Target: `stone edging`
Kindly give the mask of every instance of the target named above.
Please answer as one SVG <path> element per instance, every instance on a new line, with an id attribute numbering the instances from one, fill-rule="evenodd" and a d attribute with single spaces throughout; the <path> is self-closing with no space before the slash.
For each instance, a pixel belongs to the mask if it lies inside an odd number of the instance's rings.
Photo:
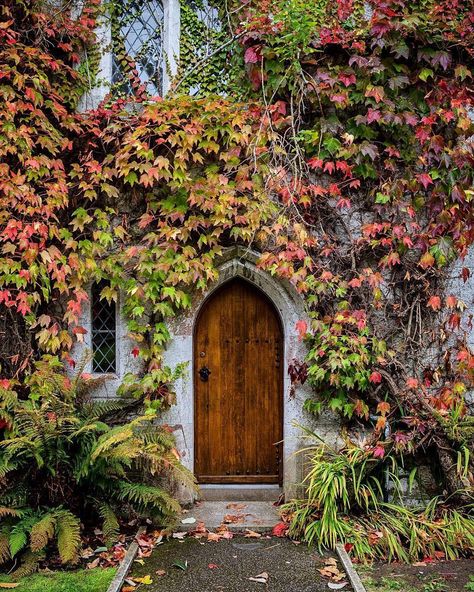
<path id="1" fill-rule="evenodd" d="M 134 560 L 139 548 L 136 538 L 146 531 L 146 527 L 140 527 L 137 532 L 124 557 L 120 564 L 116 574 L 106 592 L 119 592 Z"/>
<path id="2" fill-rule="evenodd" d="M 356 570 L 355 569 L 351 560 L 343 545 L 338 543 L 336 546 L 336 551 L 348 577 L 353 588 L 354 592 L 367 592 Z"/>

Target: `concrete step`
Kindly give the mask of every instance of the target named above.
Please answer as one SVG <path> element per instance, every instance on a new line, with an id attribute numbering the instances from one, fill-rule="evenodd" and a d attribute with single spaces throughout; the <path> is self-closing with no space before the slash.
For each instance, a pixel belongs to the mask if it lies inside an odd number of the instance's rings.
<path id="1" fill-rule="evenodd" d="M 183 531 L 191 531 L 195 529 L 199 522 L 203 522 L 207 530 L 213 530 L 223 524 L 231 531 L 244 531 L 248 529 L 257 532 L 268 532 L 280 521 L 278 508 L 268 501 L 255 501 L 243 502 L 239 500 L 231 501 L 208 501 L 198 502 L 189 510 L 182 515 L 178 530 Z M 193 523 L 188 523 L 190 519 L 194 519 Z"/>
<path id="2" fill-rule="evenodd" d="M 226 501 L 230 500 L 237 501 L 269 501 L 274 502 L 278 500 L 283 492 L 282 488 L 277 486 L 257 485 L 250 486 L 242 485 L 228 486 L 200 485 L 200 500 L 205 501 Z"/>

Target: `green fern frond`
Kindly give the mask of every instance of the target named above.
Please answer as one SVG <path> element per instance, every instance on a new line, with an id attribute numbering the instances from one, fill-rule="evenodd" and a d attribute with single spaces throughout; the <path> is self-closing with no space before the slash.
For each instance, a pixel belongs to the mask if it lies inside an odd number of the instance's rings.
<path id="1" fill-rule="evenodd" d="M 113 414 L 121 411 L 124 407 L 124 402 L 119 399 L 114 400 L 96 401 L 89 402 L 83 406 L 82 411 L 88 419 L 100 419 Z"/>
<path id="2" fill-rule="evenodd" d="M 30 535 L 30 546 L 32 551 L 36 552 L 44 549 L 49 542 L 54 536 L 55 533 L 56 519 L 53 513 L 48 513 L 41 518 L 37 523 L 33 525 Z"/>
<path id="3" fill-rule="evenodd" d="M 11 557 L 13 557 L 24 548 L 27 544 L 28 540 L 26 529 L 22 526 L 22 522 L 18 525 L 17 525 L 11 530 L 9 538 L 9 549 Z"/>
<path id="4" fill-rule="evenodd" d="M 99 507 L 99 514 L 103 520 L 103 524 L 102 528 L 105 539 L 108 545 L 110 545 L 117 540 L 120 529 L 119 523 L 115 514 L 111 506 L 105 503 L 101 503 Z"/>
<path id="5" fill-rule="evenodd" d="M 8 473 L 18 468 L 19 464 L 19 463 L 5 455 L 5 456 L 0 457 L 0 478 L 4 478 Z"/>
<path id="6" fill-rule="evenodd" d="M 127 501 L 139 512 L 146 510 L 154 510 L 166 515 L 171 515 L 179 512 L 181 508 L 179 504 L 170 494 L 160 487 L 137 483 L 122 482 L 119 486 L 120 492 L 119 496 L 122 500 Z"/>
<path id="7" fill-rule="evenodd" d="M 6 491 L 0 492 L 0 504 L 3 506 L 14 508 L 21 512 L 20 508 L 25 507 L 27 500 L 27 492 L 24 484 L 20 484 L 14 488 Z"/>
<path id="8" fill-rule="evenodd" d="M 68 510 L 60 509 L 55 512 L 56 526 L 56 532 L 58 548 L 59 553 L 62 563 L 75 562 L 78 558 L 81 545 L 80 530 L 80 522 L 78 518 Z"/>
<path id="9" fill-rule="evenodd" d="M 100 437 L 95 448 L 92 453 L 91 458 L 94 462 L 98 457 L 106 455 L 107 452 L 118 444 L 127 440 L 133 436 L 133 431 L 130 424 L 123 426 L 118 426 L 107 433 Z"/>

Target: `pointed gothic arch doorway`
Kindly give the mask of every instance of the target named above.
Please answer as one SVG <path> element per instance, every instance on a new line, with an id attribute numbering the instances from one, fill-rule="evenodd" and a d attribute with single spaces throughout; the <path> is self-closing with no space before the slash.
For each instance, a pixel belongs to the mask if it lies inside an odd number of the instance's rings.
<path id="1" fill-rule="evenodd" d="M 203 304 L 194 327 L 194 414 L 195 448 L 194 471 L 200 483 L 237 484 L 282 484 L 283 392 L 284 337 L 281 319 L 273 303 L 258 287 L 241 278 L 233 278 L 216 289 Z"/>

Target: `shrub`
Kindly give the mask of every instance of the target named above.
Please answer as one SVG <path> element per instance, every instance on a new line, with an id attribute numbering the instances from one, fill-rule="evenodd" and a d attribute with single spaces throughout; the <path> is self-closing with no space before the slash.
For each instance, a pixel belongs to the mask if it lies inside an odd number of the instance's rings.
<path id="1" fill-rule="evenodd" d="M 127 401 L 92 401 L 87 394 L 89 382 L 79 375 L 72 380 L 66 376 L 57 358 L 47 356 L 38 362 L 29 377 L 22 384 L 3 380 L 0 387 L 0 419 L 4 434 L 0 446 L 0 564 L 28 548 L 36 558 L 55 540 L 63 563 L 76 561 L 80 545 L 80 520 L 89 517 L 102 520 L 105 539 L 112 541 L 118 533 L 120 516 L 147 516 L 162 522 L 169 522 L 180 507 L 169 491 L 174 479 L 193 483 L 193 478 L 180 463 L 173 436 L 167 427 L 155 424 L 155 415 L 151 413 L 114 425 L 115 418 L 127 411 Z"/>

